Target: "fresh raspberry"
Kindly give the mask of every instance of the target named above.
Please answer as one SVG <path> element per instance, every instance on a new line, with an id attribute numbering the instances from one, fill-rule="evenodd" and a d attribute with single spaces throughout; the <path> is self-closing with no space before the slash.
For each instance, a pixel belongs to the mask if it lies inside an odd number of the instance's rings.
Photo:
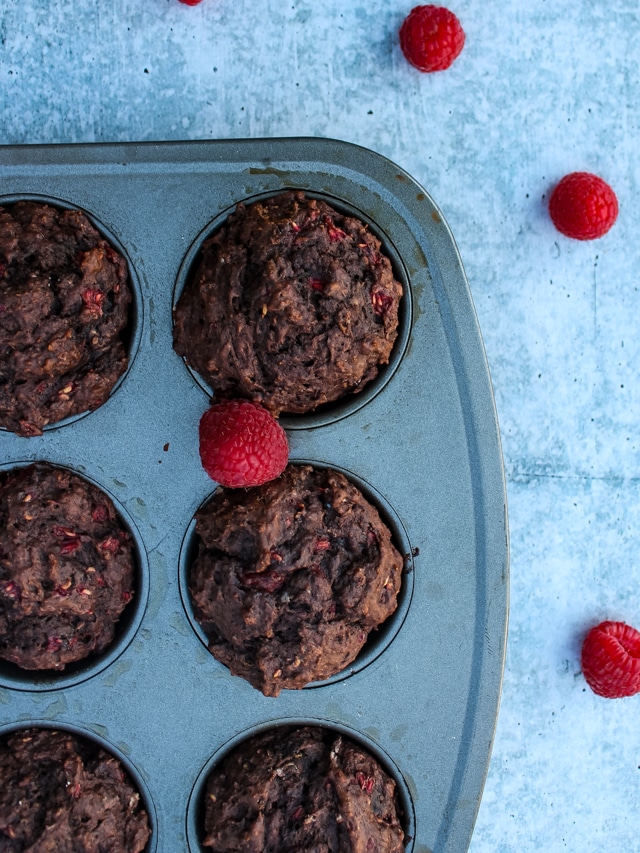
<path id="1" fill-rule="evenodd" d="M 640 692 L 640 632 L 623 622 L 605 621 L 590 629 L 582 645 L 582 670 L 587 683 L 596 694 L 608 698 L 617 698 L 631 696 Z"/>
<path id="2" fill-rule="evenodd" d="M 568 237 L 579 240 L 592 240 L 603 236 L 613 226 L 618 214 L 618 200 L 612 188 L 601 178 L 593 174 L 585 172 L 574 172 L 563 177 L 553 190 L 549 202 L 549 212 L 552 220 L 559 231 Z"/>
<path id="3" fill-rule="evenodd" d="M 252 402 L 244 400 L 231 400 L 213 404 L 202 416 L 199 427 L 200 455 L 203 467 L 212 479 L 226 487 L 246 487 L 259 485 L 281 475 L 288 461 L 288 444 L 284 429 L 267 410 Z"/>
<path id="4" fill-rule="evenodd" d="M 465 40 L 465 34 L 459 20 L 449 9 L 433 5 L 424 5 L 414 7 L 404 21 L 399 31 L 400 45 L 405 58 L 417 69 L 424 72 L 433 72 L 447 69 L 459 55 L 463 48 Z"/>
<path id="5" fill-rule="evenodd" d="M 180 0 L 178 1 L 182 3 L 189 6 L 193 6 L 197 5 L 202 1 L 200 0 Z"/>

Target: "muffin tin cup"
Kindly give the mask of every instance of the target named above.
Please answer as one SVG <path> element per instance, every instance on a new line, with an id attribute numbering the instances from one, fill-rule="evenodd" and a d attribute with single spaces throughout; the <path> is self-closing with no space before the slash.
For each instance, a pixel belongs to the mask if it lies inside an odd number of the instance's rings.
<path id="1" fill-rule="evenodd" d="M 399 769 L 388 755 L 373 741 L 356 730 L 326 720 L 313 718 L 279 718 L 259 724 L 229 740 L 213 753 L 198 775 L 189 798 L 186 820 L 186 833 L 190 853 L 206 853 L 207 849 L 202 844 L 204 833 L 204 818 L 206 789 L 209 776 L 222 761 L 246 740 L 276 728 L 310 726 L 328 729 L 335 734 L 348 738 L 369 752 L 378 762 L 387 775 L 395 781 L 399 810 L 400 821 L 405 837 L 405 850 L 411 849 L 415 830 L 415 821 L 413 799 L 408 786 Z"/>
<path id="2" fill-rule="evenodd" d="M 143 853 L 156 853 L 157 847 L 157 821 L 155 807 L 146 783 L 137 768 L 133 765 L 128 757 L 120 750 L 107 740 L 94 732 L 81 726 L 65 724 L 59 725 L 43 719 L 34 719 L 27 724 L 23 723 L 16 723 L 0 727 L 0 740 L 20 731 L 33 728 L 42 729 L 53 729 L 70 733 L 79 739 L 83 739 L 90 742 L 114 756 L 120 762 L 139 794 L 148 817 L 149 826 L 151 833 L 148 841 Z"/>
<path id="3" fill-rule="evenodd" d="M 376 660 L 394 639 L 406 618 L 413 592 L 413 551 L 402 522 L 395 511 L 377 490 L 351 472 L 330 464 L 313 460 L 297 459 L 291 464 L 305 464 L 317 469 L 330 468 L 343 474 L 379 512 L 382 519 L 392 533 L 392 541 L 403 558 L 402 584 L 397 597 L 397 608 L 377 630 L 371 632 L 364 646 L 354 661 L 345 669 L 321 681 L 309 682 L 303 689 L 317 688 L 340 681 L 353 675 Z M 195 531 L 196 523 L 193 518 L 185 535 L 180 553 L 180 591 L 185 611 L 194 631 L 205 647 L 208 647 L 208 638 L 196 618 L 189 591 L 190 570 L 196 557 L 200 539 Z M 203 507 L 213 498 L 213 493 L 203 501 Z M 224 667 L 211 656 L 213 665 Z"/>
<path id="4" fill-rule="evenodd" d="M 179 143 L 0 147 L 0 199 L 37 198 L 84 210 L 129 262 L 136 306 L 129 371 L 106 403 L 89 415 L 30 438 L 0 433 L 0 464 L 4 469 L 40 459 L 72 469 L 108 493 L 131 531 L 140 556 L 138 608 L 113 651 L 81 670 L 43 680 L 0 674 L 0 731 L 39 724 L 89 732 L 126 758 L 144 785 L 154 827 L 150 852 L 198 851 L 197 809 L 205 773 L 233 743 L 262 728 L 295 722 L 329 726 L 366 745 L 397 780 L 408 822 L 406 851 L 452 853 L 468 848 L 490 756 L 503 672 L 508 606 L 508 537 L 504 473 L 491 383 L 471 296 L 451 232 L 429 194 L 399 167 L 369 150 L 329 139 L 291 139 Z M 268 698 L 214 660 L 194 623 L 185 587 L 194 513 L 217 488 L 202 469 L 198 454 L 198 422 L 208 404 L 209 391 L 193 379 L 172 346 L 172 308 L 203 240 L 239 203 L 298 188 L 366 221 L 384 244 L 405 290 L 398 343 L 378 385 L 312 416 L 281 418 L 288 434 L 291 462 L 328 466 L 344 472 L 381 508 L 403 553 L 409 554 L 399 608 L 349 670 L 323 682 Z"/>
<path id="5" fill-rule="evenodd" d="M 119 389 L 125 381 L 132 366 L 142 338 L 144 303 L 138 278 L 124 245 L 89 211 L 60 198 L 29 193 L 19 194 L 0 195 L 0 206 L 14 204 L 21 201 L 30 201 L 48 205 L 58 209 L 66 209 L 81 210 L 104 239 L 124 258 L 128 268 L 128 281 L 132 298 L 129 307 L 129 321 L 121 336 L 124 344 L 128 359 L 127 368 L 115 383 L 105 404 Z M 89 409 L 44 426 L 44 433 L 70 425 L 92 413 Z M 4 427 L 0 426 L 0 435 L 8 430 Z"/>
<path id="6" fill-rule="evenodd" d="M 143 541 L 134 522 L 115 496 L 111 494 L 95 480 L 74 470 L 70 466 L 56 465 L 96 487 L 112 501 L 122 526 L 130 534 L 133 547 L 134 569 L 134 598 L 124 609 L 116 625 L 113 641 L 101 652 L 97 652 L 67 665 L 64 670 L 28 670 L 0 658 L 0 688 L 37 692 L 64 689 L 80 683 L 112 665 L 132 641 L 143 619 L 149 592 L 149 568 Z M 33 463 L 21 461 L 8 465 L 0 463 L 0 469 L 5 471 L 27 466 Z M 39 458 L 39 462 L 47 462 Z"/>

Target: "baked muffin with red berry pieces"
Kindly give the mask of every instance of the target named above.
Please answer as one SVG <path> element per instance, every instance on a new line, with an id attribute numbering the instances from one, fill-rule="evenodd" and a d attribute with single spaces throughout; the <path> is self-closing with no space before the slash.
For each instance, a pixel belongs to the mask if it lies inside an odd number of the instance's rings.
<path id="1" fill-rule="evenodd" d="M 45 426 L 102 405 L 127 367 L 128 361 L 122 335 L 129 321 L 129 306 L 132 298 L 126 261 L 99 233 L 85 214 L 77 210 L 60 209 L 40 202 L 22 201 L 0 207 L 0 402 L 0 426 L 24 436 L 39 435 Z"/>
<path id="2" fill-rule="evenodd" d="M 28 728 L 13 732 L 0 740 L 0 849 L 6 853 L 62 853 L 67 850 L 76 853 L 95 853 L 100 850 L 115 853 L 141 853 L 146 848 L 151 832 L 148 815 L 136 786 L 119 759 L 89 739 L 66 731 L 44 728 Z"/>
<path id="3" fill-rule="evenodd" d="M 249 399 L 266 407 L 273 414 L 303 414 L 362 390 L 388 361 L 398 332 L 398 312 L 403 290 L 377 237 L 358 219 L 340 212 L 321 199 L 308 197 L 299 192 L 288 192 L 246 205 L 241 203 L 216 232 L 204 243 L 196 273 L 186 284 L 174 310 L 174 348 L 220 397 Z"/>
<path id="4" fill-rule="evenodd" d="M 214 768 L 207 781 L 204 815 L 204 848 L 219 853 L 279 853 L 284 850 L 317 851 L 400 853 L 404 850 L 403 816 L 396 783 L 367 749 L 344 735 L 318 726 L 284 726 L 258 734 L 241 743 Z"/>
<path id="5" fill-rule="evenodd" d="M 134 556 L 132 538 L 120 520 L 111 499 L 97 487 L 69 471 L 46 463 L 37 463 L 26 467 L 0 472 L 0 658 L 27 670 L 62 670 L 69 664 L 106 650 L 114 639 L 117 623 L 134 594 Z"/>
<path id="6" fill-rule="evenodd" d="M 396 611 L 404 562 L 392 539 L 391 532 L 375 506 L 340 471 L 290 463 L 280 477 L 252 489 L 218 488 L 209 502 L 196 514 L 197 555 L 190 569 L 189 589 L 196 619 L 207 636 L 209 649 L 215 658 L 266 695 L 275 696 L 284 688 L 298 689 L 341 672 L 355 660 L 369 638 Z"/>

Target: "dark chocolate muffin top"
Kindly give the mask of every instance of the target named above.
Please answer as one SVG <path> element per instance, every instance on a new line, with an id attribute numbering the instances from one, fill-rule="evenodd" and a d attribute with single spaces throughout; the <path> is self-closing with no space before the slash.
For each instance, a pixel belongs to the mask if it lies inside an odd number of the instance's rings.
<path id="1" fill-rule="evenodd" d="M 360 390 L 378 375 L 379 366 L 387 363 L 396 338 L 402 286 L 394 277 L 390 260 L 382 253 L 380 241 L 356 218 L 342 214 L 323 201 L 305 197 L 302 192 L 290 192 L 245 206 L 240 203 L 221 228 L 203 246 L 201 261 L 194 277 L 187 283 L 174 312 L 174 348 L 199 375 L 222 397 L 246 397 L 265 406 L 273 413 L 305 413 Z"/>
<path id="2" fill-rule="evenodd" d="M 395 783 L 368 751 L 351 740 L 328 729 L 311 726 L 278 728 L 253 737 L 240 744 L 209 776 L 206 792 L 204 847 L 220 853 L 381 853 L 403 853 L 404 839 Z"/>
<path id="3" fill-rule="evenodd" d="M 391 534 L 375 507 L 340 472 L 291 463 L 280 478 L 249 490 L 218 489 L 206 506 L 195 515 L 199 549 L 191 571 L 189 588 L 195 615 L 208 638 L 211 654 L 266 695 L 277 695 L 282 688 L 298 688 L 341 672 L 360 653 L 369 635 L 396 610 L 404 562 L 391 540 Z"/>
<path id="4" fill-rule="evenodd" d="M 116 623 L 133 595 L 134 571 L 133 547 L 130 535 L 124 528 L 109 497 L 98 488 L 70 472 L 44 463 L 0 473 L 0 657 L 28 670 L 62 670 L 68 664 L 106 649 L 114 638 Z"/>
<path id="5" fill-rule="evenodd" d="M 111 853 L 142 853 L 150 836 L 148 817 L 135 787 L 119 760 L 89 740 L 62 731 L 32 728 L 15 732 L 0 741 L 0 848 L 5 853 L 95 853 L 102 850 Z"/>
<path id="6" fill-rule="evenodd" d="M 125 260 L 100 235 L 82 212 L 55 208 L 47 204 L 25 201 L 0 207 L 0 425 L 23 436 L 40 435 L 44 426 L 57 422 L 68 416 L 97 408 L 104 402 L 127 366 L 127 357 L 120 335 L 127 323 L 131 293 L 127 284 L 128 272 Z"/>

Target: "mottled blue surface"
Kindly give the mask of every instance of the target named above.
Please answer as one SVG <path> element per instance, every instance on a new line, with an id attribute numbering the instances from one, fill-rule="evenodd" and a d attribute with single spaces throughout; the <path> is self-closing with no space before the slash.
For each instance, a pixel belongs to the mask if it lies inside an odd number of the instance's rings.
<path id="1" fill-rule="evenodd" d="M 0 144 L 292 136 L 326 136 L 358 143 L 394 160 L 422 183 L 441 207 L 455 235 L 470 282 L 490 364 L 501 426 L 508 482 L 511 537 L 511 617 L 504 690 L 491 766 L 470 852 L 637 850 L 640 843 L 638 698 L 607 702 L 592 695 L 580 674 L 579 644 L 588 625 L 607 617 L 640 624 L 640 442 L 638 239 L 640 228 L 638 144 L 640 13 L 632 0 L 551 0 L 451 3 L 467 33 L 466 49 L 448 72 L 423 76 L 403 61 L 395 33 L 412 4 L 391 0 L 288 0 L 206 0 L 192 9 L 173 0 L 3 0 L 0 10 Z M 545 197 L 561 175 L 577 169 L 598 172 L 614 186 L 620 202 L 620 220 L 605 238 L 587 244 L 558 235 L 546 214 Z"/>

